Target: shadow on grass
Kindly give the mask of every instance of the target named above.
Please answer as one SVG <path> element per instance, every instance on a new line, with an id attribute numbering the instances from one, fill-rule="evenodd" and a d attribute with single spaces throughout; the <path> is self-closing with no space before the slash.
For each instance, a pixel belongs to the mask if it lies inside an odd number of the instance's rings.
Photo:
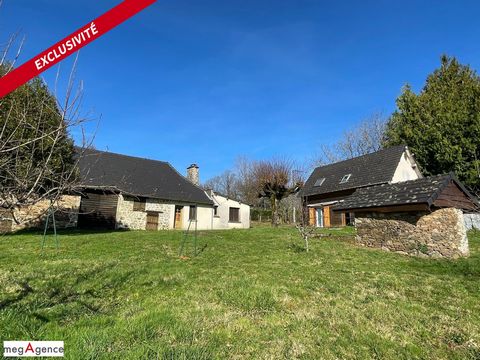
<path id="1" fill-rule="evenodd" d="M 306 252 L 306 248 L 302 247 L 304 246 L 299 246 L 298 244 L 292 243 L 288 246 L 288 249 L 296 253 L 301 253 Z"/>
<path id="2" fill-rule="evenodd" d="M 468 233 L 470 252 L 470 256 L 466 258 L 452 259 L 414 259 L 408 262 L 408 269 L 425 273 L 454 277 L 462 276 L 474 280 L 480 280 L 480 231 L 471 231 Z"/>
<path id="3" fill-rule="evenodd" d="M 87 229 L 74 228 L 70 229 L 57 229 L 57 235 L 62 236 L 92 235 L 98 234 L 121 233 L 132 231 L 128 229 L 117 229 L 115 230 L 98 228 L 96 229 Z M 9 233 L 1 233 L 0 236 L 19 236 L 32 235 L 43 236 L 43 229 L 24 229 L 15 232 Z M 53 231 L 52 229 L 47 230 L 47 235 L 52 235 Z"/>
<path id="4" fill-rule="evenodd" d="M 31 293 L 33 292 L 33 290 L 27 282 L 24 282 L 20 284 L 20 285 L 22 289 L 21 290 L 16 296 L 12 298 L 8 298 L 0 301 L 0 310 L 1 310 L 10 306 L 20 301 L 26 297 Z"/>

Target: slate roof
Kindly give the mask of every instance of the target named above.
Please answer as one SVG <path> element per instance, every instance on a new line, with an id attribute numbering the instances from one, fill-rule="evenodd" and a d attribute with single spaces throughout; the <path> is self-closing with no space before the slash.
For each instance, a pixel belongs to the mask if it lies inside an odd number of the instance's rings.
<path id="1" fill-rule="evenodd" d="M 302 196 L 306 196 L 324 194 L 344 190 L 353 189 L 385 183 L 391 181 L 394 175 L 395 171 L 406 148 L 405 144 L 381 150 L 377 152 L 316 168 L 306 182 L 304 187 L 300 194 Z M 340 184 L 343 177 L 348 174 L 352 175 L 346 183 Z M 319 187 L 314 185 L 323 178 L 325 179 Z"/>
<path id="2" fill-rule="evenodd" d="M 435 201 L 443 190 L 449 185 L 450 181 L 454 181 L 467 196 L 471 199 L 474 204 L 479 205 L 475 199 L 456 178 L 454 174 L 449 174 L 437 175 L 398 183 L 377 185 L 371 187 L 358 189 L 350 196 L 333 208 L 335 211 L 344 210 L 360 209 L 417 204 L 424 204 L 431 206 Z"/>
<path id="3" fill-rule="evenodd" d="M 129 156 L 108 152 L 88 149 L 80 156 L 79 163 L 81 185 L 87 188 L 92 188 L 119 191 L 128 195 L 168 200 L 211 205 L 212 201 L 201 188 L 195 185 L 179 173 L 167 162 Z"/>

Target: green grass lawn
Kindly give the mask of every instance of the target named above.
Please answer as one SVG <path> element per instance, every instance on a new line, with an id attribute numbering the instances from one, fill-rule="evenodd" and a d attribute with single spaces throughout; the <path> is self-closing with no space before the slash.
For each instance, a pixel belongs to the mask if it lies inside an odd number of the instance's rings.
<path id="1" fill-rule="evenodd" d="M 294 228 L 263 228 L 200 233 L 199 245 L 208 245 L 197 258 L 179 260 L 178 251 L 182 236 L 181 232 L 157 232 L 72 233 L 61 235 L 61 249 L 40 250 L 41 237 L 36 233 L 0 237 L 0 340 L 65 340 L 66 359 L 126 358 L 207 359 L 274 358 L 337 359 L 480 359 L 480 235 L 470 235 L 471 258 L 454 261 L 418 259 L 381 251 L 356 247 L 349 238 L 350 230 L 331 231 L 332 237 L 311 240 L 311 252 L 302 251 L 302 244 Z"/>

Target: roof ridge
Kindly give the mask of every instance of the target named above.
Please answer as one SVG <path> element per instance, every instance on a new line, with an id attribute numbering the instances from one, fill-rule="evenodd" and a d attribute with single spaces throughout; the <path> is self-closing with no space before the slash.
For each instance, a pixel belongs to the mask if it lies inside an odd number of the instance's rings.
<path id="1" fill-rule="evenodd" d="M 350 161 L 368 157 L 372 155 L 376 155 L 391 149 L 403 147 L 404 149 L 407 148 L 407 147 L 406 143 L 402 145 L 397 145 L 385 148 L 383 148 L 377 151 L 373 152 L 346 159 L 342 160 L 332 163 L 315 167 L 314 171 L 320 168 L 324 168 L 329 167 L 340 164 Z"/>
<path id="2" fill-rule="evenodd" d="M 415 182 L 426 181 L 430 180 L 434 178 L 448 177 L 452 177 L 453 172 L 448 172 L 450 173 L 437 174 L 435 175 L 425 176 L 421 178 L 413 179 L 404 181 L 396 182 L 391 182 L 376 184 L 369 186 L 365 186 L 358 189 L 366 189 L 374 187 L 391 186 L 399 186 L 410 183 Z M 454 176 L 453 176 L 454 179 L 456 177 Z"/>
<path id="3" fill-rule="evenodd" d="M 387 185 L 392 185 L 403 184 L 413 182 L 418 182 L 424 180 L 429 180 L 434 178 L 451 177 L 452 173 L 453 172 L 449 172 L 449 173 L 438 174 L 427 176 L 423 176 L 425 177 L 409 180 L 404 181 L 388 184 L 384 184 Z"/>
<path id="4" fill-rule="evenodd" d="M 153 159 L 144 157 L 128 155 L 109 151 L 95 149 L 87 148 L 85 150 L 93 152 L 108 154 L 117 156 L 127 158 L 138 160 L 144 160 L 148 161 L 157 162 L 170 165 L 169 162 L 161 160 Z"/>

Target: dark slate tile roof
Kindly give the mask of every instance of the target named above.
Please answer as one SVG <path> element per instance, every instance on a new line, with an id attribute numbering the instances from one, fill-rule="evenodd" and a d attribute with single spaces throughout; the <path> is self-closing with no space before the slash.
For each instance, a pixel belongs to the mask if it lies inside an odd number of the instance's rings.
<path id="1" fill-rule="evenodd" d="M 416 204 L 424 204 L 431 206 L 445 187 L 453 180 L 472 201 L 477 202 L 472 196 L 456 178 L 454 174 L 449 174 L 437 175 L 404 182 L 389 184 L 384 184 L 365 188 L 357 189 L 355 193 L 345 199 L 345 200 L 333 208 L 337 211 L 342 210 L 361 209 Z"/>
<path id="2" fill-rule="evenodd" d="M 165 162 L 88 149 L 84 151 L 79 160 L 80 175 L 83 187 L 111 190 L 117 190 L 123 193 L 135 196 L 203 204 L 214 204 L 201 188 L 193 184 L 174 169 L 169 163 Z"/>
<path id="3" fill-rule="evenodd" d="M 325 194 L 333 192 L 386 183 L 392 180 L 396 169 L 405 150 L 406 145 L 400 145 L 381 150 L 377 152 L 350 159 L 325 166 L 317 167 L 306 182 L 304 187 L 300 195 L 305 196 Z M 340 184 L 343 177 L 348 174 L 352 174 L 350 178 L 345 184 Z M 321 182 L 322 177 L 325 179 L 320 186 L 315 186 L 316 182 Z"/>

